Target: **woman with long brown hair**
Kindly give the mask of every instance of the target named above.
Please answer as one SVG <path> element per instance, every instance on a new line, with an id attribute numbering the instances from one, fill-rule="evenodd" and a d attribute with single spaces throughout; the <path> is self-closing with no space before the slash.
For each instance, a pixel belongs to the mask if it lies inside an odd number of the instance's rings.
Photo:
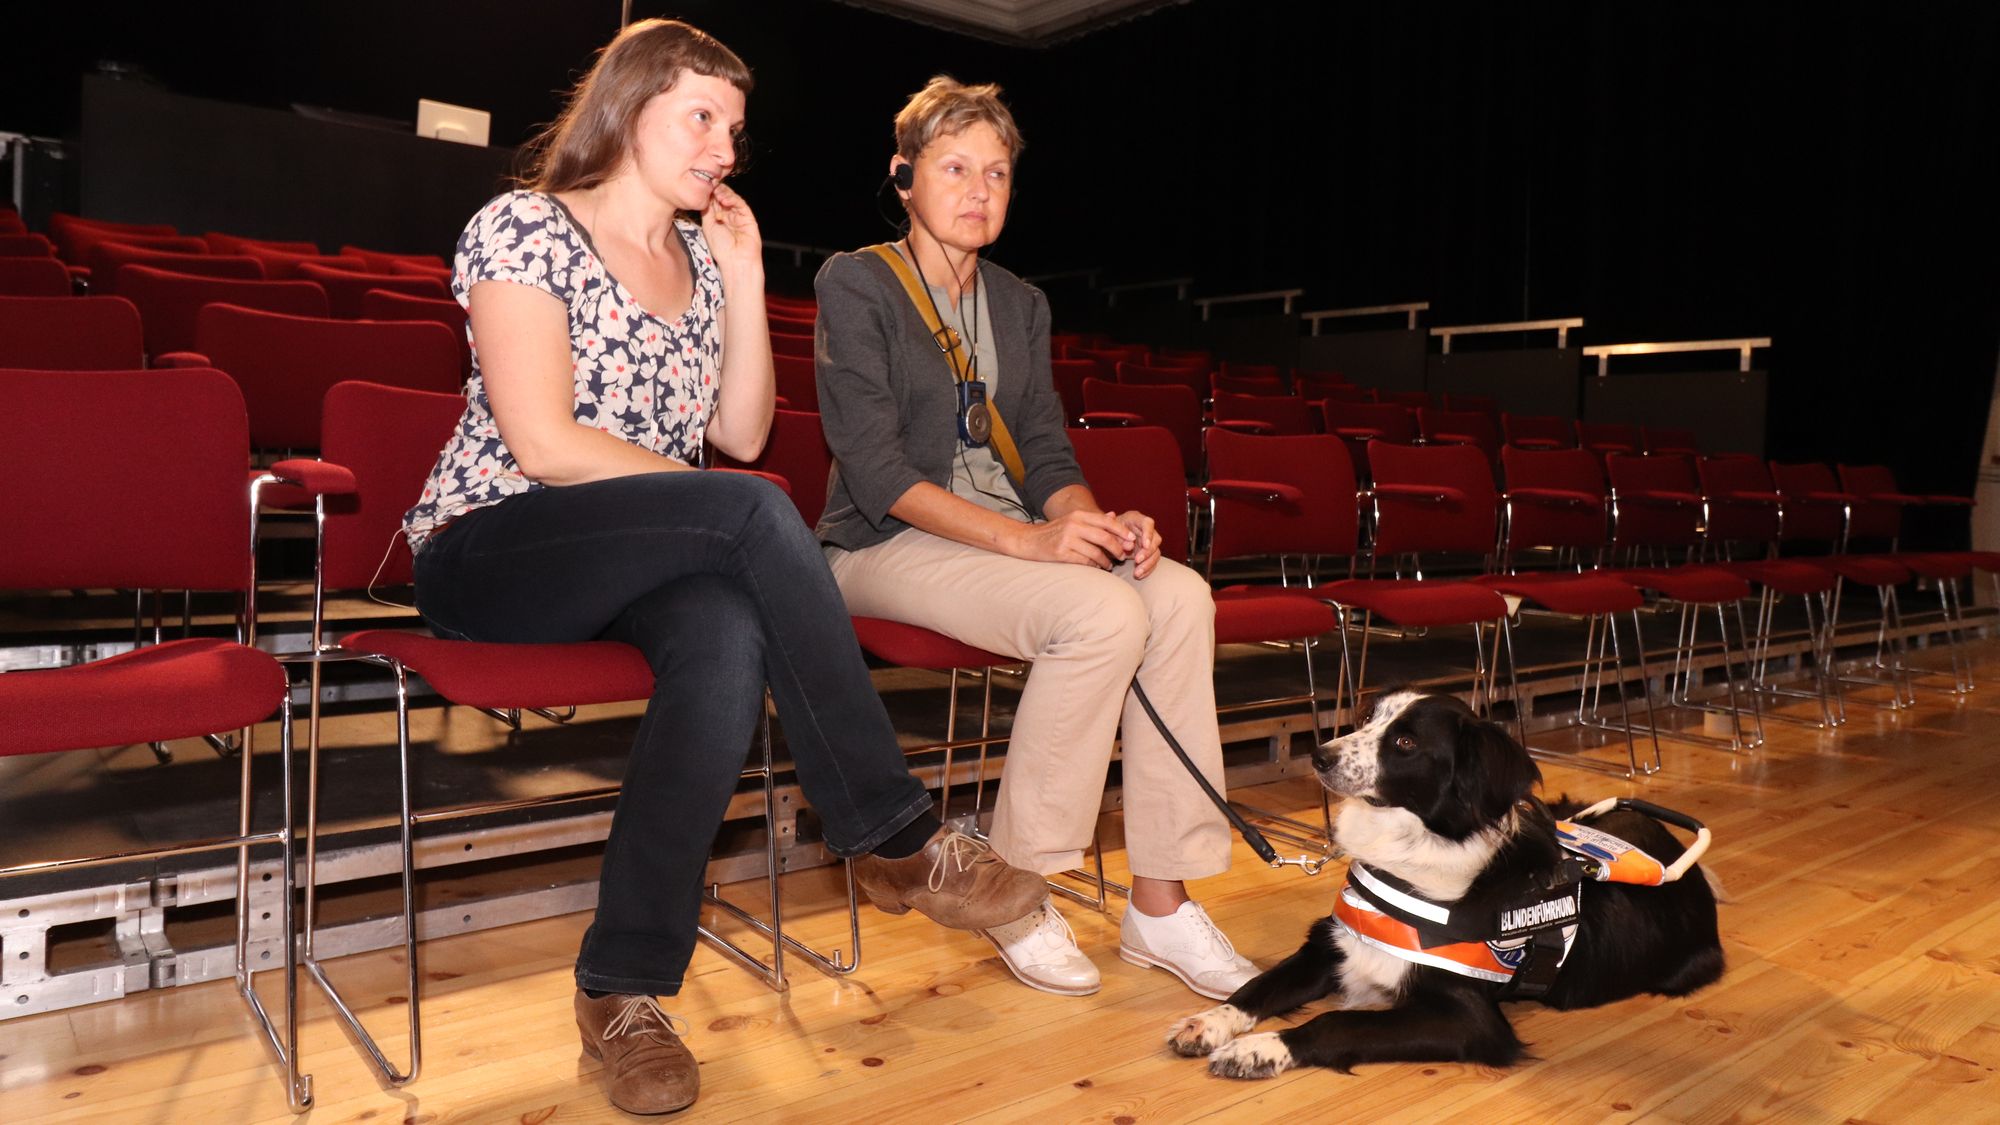
<path id="1" fill-rule="evenodd" d="M 465 412 L 404 526 L 416 555 L 417 607 L 440 635 L 490 642 L 628 641 L 649 657 L 657 687 L 640 724 L 606 848 L 596 913 L 577 960 L 575 1009 L 585 1051 L 604 1060 L 613 1104 L 630 1112 L 660 1113 L 690 1105 L 698 1088 L 696 1063 L 654 998 L 677 994 L 695 942 L 704 865 L 770 689 L 801 784 L 835 853 L 851 857 L 871 900 L 919 910 L 947 927 L 982 930 L 1028 914 L 1043 897 L 1042 881 L 940 824 L 926 790 L 910 776 L 817 543 L 780 488 L 751 475 L 699 471 L 704 440 L 738 460 L 756 458 L 768 435 L 774 397 L 758 227 L 746 202 L 722 182 L 735 165 L 751 73 L 714 38 L 679 21 L 648 20 L 629 27 L 604 49 L 557 121 L 531 147 L 535 163 L 522 188 L 490 200 L 469 222 L 455 252 L 453 291 L 469 313 L 474 356 Z"/>

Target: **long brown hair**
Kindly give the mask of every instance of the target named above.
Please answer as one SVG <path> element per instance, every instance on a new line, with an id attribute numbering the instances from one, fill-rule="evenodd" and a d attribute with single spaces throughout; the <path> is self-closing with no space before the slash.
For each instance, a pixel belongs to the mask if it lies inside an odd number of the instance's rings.
<path id="1" fill-rule="evenodd" d="M 638 118 L 647 101 L 675 87 L 683 71 L 723 79 L 748 95 L 754 86 L 750 70 L 737 55 L 712 36 L 682 21 L 650 19 L 631 24 L 601 50 L 592 66 L 576 86 L 558 118 L 524 146 L 521 155 L 525 172 L 516 178 L 522 187 L 544 193 L 588 189 L 608 179 L 621 165 L 631 145 Z"/>

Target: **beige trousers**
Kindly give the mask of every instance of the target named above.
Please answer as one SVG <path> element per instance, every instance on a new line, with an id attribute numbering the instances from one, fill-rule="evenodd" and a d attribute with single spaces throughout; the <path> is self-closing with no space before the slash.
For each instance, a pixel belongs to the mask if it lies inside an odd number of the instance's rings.
<path id="1" fill-rule="evenodd" d="M 1162 718 L 1217 791 L 1225 786 L 1213 689 L 1214 606 L 1206 581 L 1186 567 L 1165 558 L 1145 580 L 1133 579 L 1129 563 L 1107 572 L 1080 565 L 1022 561 L 909 528 L 885 543 L 853 552 L 828 548 L 829 563 L 851 613 L 915 624 L 991 652 L 1033 663 L 1012 727 L 990 838 L 998 855 L 1015 865 L 1047 875 L 1078 866 L 1093 835 L 1115 737 L 1122 731 L 1123 798 L 1128 859 L 1133 875 L 1164 880 L 1193 879 L 1226 871 L 1231 847 L 1228 825 L 1173 754 L 1129 689 L 1135 673 Z"/>

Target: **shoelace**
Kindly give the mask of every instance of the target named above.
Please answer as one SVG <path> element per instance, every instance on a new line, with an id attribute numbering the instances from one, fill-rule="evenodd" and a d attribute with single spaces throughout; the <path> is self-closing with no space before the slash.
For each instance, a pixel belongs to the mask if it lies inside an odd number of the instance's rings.
<path id="1" fill-rule="evenodd" d="M 1054 949 L 1073 949 L 1078 947 L 1073 931 L 1061 913 L 1050 903 L 1045 901 L 1041 907 L 1043 919 L 1037 923 L 1032 935 L 1042 940 L 1044 944 Z"/>
<path id="2" fill-rule="evenodd" d="M 1237 956 L 1231 940 L 1216 926 L 1203 908 L 1198 904 L 1192 904 L 1194 908 L 1192 914 L 1196 927 L 1215 945 L 1220 947 L 1223 961 L 1231 961 Z"/>
<path id="3" fill-rule="evenodd" d="M 605 1027 L 605 1039 L 617 1038 L 630 1033 L 642 1033 L 648 1030 L 647 1024 L 656 1023 L 672 1034 L 683 1037 L 691 1030 L 686 1022 L 663 1011 L 651 995 L 633 995 L 623 1002 L 618 1013 Z"/>
<path id="4" fill-rule="evenodd" d="M 947 874 L 946 864 L 948 859 L 956 872 L 962 873 L 975 863 L 979 862 L 989 850 L 987 845 L 955 830 L 948 830 L 942 841 L 928 878 L 928 889 L 933 893 L 939 893 Z"/>

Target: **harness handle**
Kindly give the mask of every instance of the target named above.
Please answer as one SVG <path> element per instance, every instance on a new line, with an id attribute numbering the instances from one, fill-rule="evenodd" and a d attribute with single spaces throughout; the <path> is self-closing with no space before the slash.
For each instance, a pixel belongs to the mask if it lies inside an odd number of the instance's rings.
<path id="1" fill-rule="evenodd" d="M 1710 830 L 1700 821 L 1683 813 L 1663 807 L 1641 799 L 1620 797 L 1604 799 L 1574 814 L 1577 819 L 1592 818 L 1614 810 L 1633 811 L 1696 833 L 1696 839 L 1674 863 L 1665 867 L 1662 882 L 1671 882 L 1678 879 L 1699 860 L 1709 847 L 1712 837 Z"/>

